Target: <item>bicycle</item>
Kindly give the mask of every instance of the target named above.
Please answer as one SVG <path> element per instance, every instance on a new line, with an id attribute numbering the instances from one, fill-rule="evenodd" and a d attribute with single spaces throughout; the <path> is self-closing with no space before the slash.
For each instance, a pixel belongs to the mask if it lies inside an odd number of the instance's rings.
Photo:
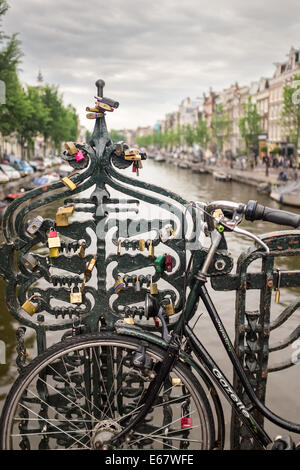
<path id="1" fill-rule="evenodd" d="M 222 408 L 218 394 L 213 393 L 212 398 L 217 414 L 219 432 L 216 436 L 213 410 L 204 387 L 211 391 L 218 387 L 240 418 L 247 426 L 252 437 L 264 449 L 273 444 L 271 438 L 253 416 L 254 410 L 258 410 L 263 416 L 284 429 L 300 434 L 300 424 L 290 422 L 278 416 L 259 401 L 243 369 L 221 319 L 205 286 L 209 268 L 221 240 L 223 231 L 234 232 L 254 239 L 258 246 L 268 253 L 270 248 L 258 237 L 238 226 L 244 218 L 251 221 L 263 220 L 296 228 L 300 226 L 300 215 L 268 208 L 250 200 L 247 205 L 228 201 L 214 201 L 207 204 L 192 203 L 195 209 L 203 211 L 206 225 L 206 235 L 211 237 L 211 244 L 202 268 L 191 276 L 190 291 L 179 320 L 170 334 L 163 316 L 163 309 L 154 294 L 147 294 L 145 301 L 145 318 L 160 318 L 162 325 L 162 337 L 146 332 L 139 326 L 129 324 L 121 320 L 116 322 L 114 333 L 103 332 L 73 337 L 54 345 L 32 361 L 24 370 L 14 384 L 7 398 L 2 412 L 0 441 L 2 449 L 48 449 L 52 448 L 75 449 L 150 449 L 155 448 L 170 449 L 222 449 L 224 445 L 224 422 Z M 240 398 L 219 366 L 205 348 L 189 324 L 200 298 L 203 302 L 222 343 L 250 399 L 250 405 L 246 405 Z M 278 439 L 276 448 L 294 448 L 290 440 Z M 64 416 L 58 406 L 54 406 L 59 396 L 64 409 Z M 191 272 L 191 259 L 186 273 Z M 193 359 L 191 353 L 195 354 L 197 361 Z M 66 416 L 65 407 L 69 410 Z"/>

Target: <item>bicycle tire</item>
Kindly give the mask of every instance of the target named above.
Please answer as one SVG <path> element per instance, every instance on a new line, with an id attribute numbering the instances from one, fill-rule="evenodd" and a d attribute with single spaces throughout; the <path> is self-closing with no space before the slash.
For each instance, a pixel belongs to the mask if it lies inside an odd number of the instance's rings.
<path id="1" fill-rule="evenodd" d="M 109 438 L 122 430 L 118 422 L 121 418 L 133 416 L 138 409 L 138 400 L 149 381 L 149 369 L 132 367 L 132 361 L 141 347 L 145 348 L 145 356 L 152 365 L 152 373 L 164 357 L 165 351 L 155 345 L 140 340 L 111 333 L 96 333 L 67 339 L 54 345 L 33 360 L 23 371 L 13 385 L 4 405 L 0 422 L 0 445 L 3 450 L 66 449 L 93 449 L 100 445 L 102 449 L 109 448 Z M 211 449 L 214 444 L 214 421 L 210 405 L 203 389 L 188 367 L 178 360 L 169 375 L 148 415 L 127 437 L 119 448 L 124 449 L 206 449 Z"/>

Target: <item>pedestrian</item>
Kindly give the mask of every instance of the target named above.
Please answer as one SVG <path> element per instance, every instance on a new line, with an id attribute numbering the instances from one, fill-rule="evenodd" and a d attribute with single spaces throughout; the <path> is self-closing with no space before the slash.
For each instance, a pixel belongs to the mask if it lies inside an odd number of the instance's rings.
<path id="1" fill-rule="evenodd" d="M 269 155 L 265 155 L 263 158 L 263 161 L 266 167 L 265 172 L 265 176 L 267 176 L 268 178 L 269 174 L 270 160 L 271 160 Z"/>

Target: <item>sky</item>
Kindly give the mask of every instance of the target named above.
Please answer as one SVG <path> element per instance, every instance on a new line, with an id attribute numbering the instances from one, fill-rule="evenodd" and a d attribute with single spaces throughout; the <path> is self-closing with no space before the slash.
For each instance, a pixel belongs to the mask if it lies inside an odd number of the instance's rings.
<path id="1" fill-rule="evenodd" d="M 241 85 L 247 85 L 263 76 L 270 77 L 274 74 L 274 63 L 284 61 L 291 46 L 300 48 L 300 4 L 299 0 L 186 0 L 8 0 L 10 7 L 4 18 L 2 26 L 7 34 L 18 32 L 24 54 L 20 68 L 20 79 L 31 86 L 37 84 L 37 76 L 40 69 L 45 83 L 59 85 L 65 104 L 72 103 L 80 117 L 80 123 L 92 130 L 93 122 L 86 119 L 85 106 L 93 106 L 96 92 L 95 81 L 100 78 L 105 81 L 104 95 L 120 102 L 120 107 L 107 117 L 108 128 L 119 129 L 153 125 L 157 120 L 164 119 L 165 114 L 177 110 L 180 103 L 186 97 L 197 98 L 208 92 L 209 88 L 219 91 L 237 82 Z"/>

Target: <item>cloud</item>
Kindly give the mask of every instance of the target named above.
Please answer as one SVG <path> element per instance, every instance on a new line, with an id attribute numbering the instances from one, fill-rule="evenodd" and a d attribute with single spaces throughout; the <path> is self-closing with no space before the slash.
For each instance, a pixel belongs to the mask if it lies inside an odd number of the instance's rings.
<path id="1" fill-rule="evenodd" d="M 116 128 L 153 124 L 167 113 L 176 109 L 183 98 L 200 96 L 211 86 L 219 91 L 237 81 L 244 85 L 263 76 L 270 76 L 274 69 L 273 62 L 284 60 L 292 44 L 297 47 L 300 23 L 300 3 L 295 0 L 278 1 L 274 0 L 243 2 L 236 0 L 184 0 L 153 0 L 149 2 L 142 0 L 89 0 L 85 2 L 76 0 L 14 0 L 2 24 L 8 33 L 19 31 L 24 53 L 21 78 L 27 83 L 34 84 L 40 68 L 46 82 L 58 84 L 67 102 L 74 104 L 84 125 L 91 128 L 91 123 L 85 119 L 85 106 L 93 104 L 93 97 L 96 91 L 94 84 L 99 77 L 106 81 L 105 94 L 120 101 L 120 108 L 109 116 L 109 126 Z"/>

